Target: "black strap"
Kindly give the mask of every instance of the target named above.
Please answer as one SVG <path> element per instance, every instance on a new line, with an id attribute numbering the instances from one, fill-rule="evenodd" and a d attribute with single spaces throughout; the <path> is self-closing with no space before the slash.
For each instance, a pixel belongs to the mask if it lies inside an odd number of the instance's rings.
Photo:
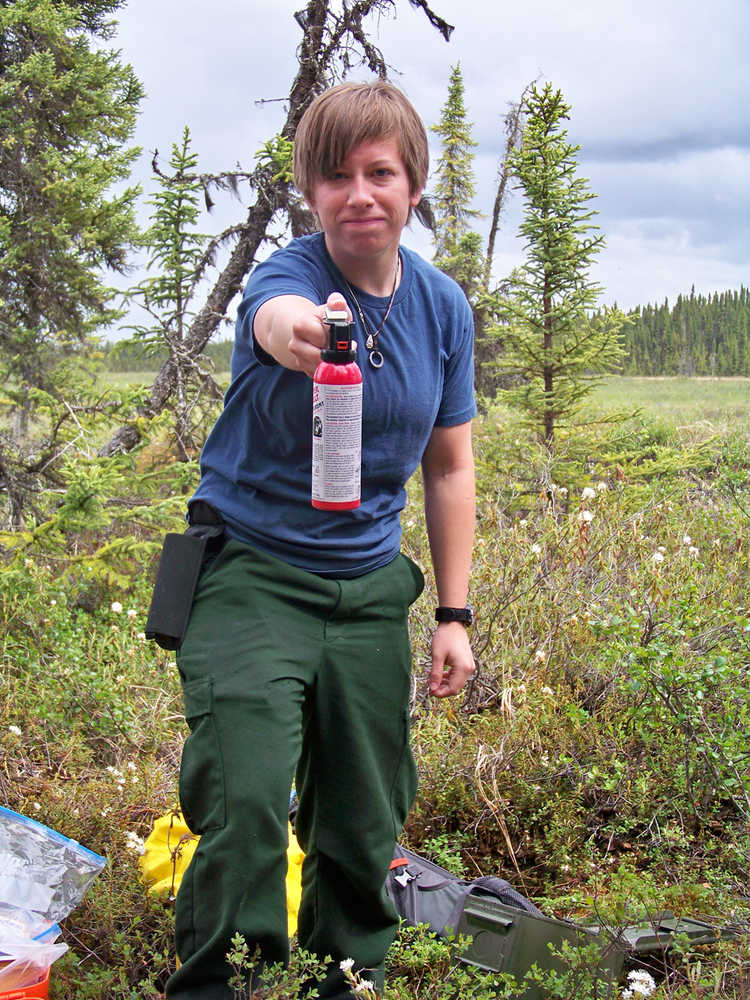
<path id="1" fill-rule="evenodd" d="M 481 894 L 493 896 L 506 905 L 538 917 L 543 917 L 542 912 L 529 900 L 514 889 L 507 881 L 494 876 L 482 876 L 465 885 L 461 895 L 456 901 L 449 917 L 445 922 L 445 926 L 456 930 L 467 899 L 477 888 Z"/>
<path id="2" fill-rule="evenodd" d="M 535 916 L 541 917 L 545 915 L 531 901 L 516 890 L 505 880 L 493 876 L 483 876 L 475 879 L 472 884 L 493 895 L 506 904 L 520 909 Z"/>
<path id="3" fill-rule="evenodd" d="M 192 500 L 188 505 L 188 522 L 191 527 L 200 525 L 223 527 L 224 521 L 220 513 L 210 504 L 205 501 L 200 500 Z"/>

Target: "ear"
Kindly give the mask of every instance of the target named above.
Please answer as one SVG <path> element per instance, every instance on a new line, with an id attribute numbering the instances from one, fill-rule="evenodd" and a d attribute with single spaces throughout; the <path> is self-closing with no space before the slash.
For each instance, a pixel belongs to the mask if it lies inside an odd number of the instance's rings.
<path id="1" fill-rule="evenodd" d="M 424 189 L 420 188 L 417 192 L 410 194 L 409 201 L 411 208 L 416 208 L 420 201 L 422 197 Z"/>

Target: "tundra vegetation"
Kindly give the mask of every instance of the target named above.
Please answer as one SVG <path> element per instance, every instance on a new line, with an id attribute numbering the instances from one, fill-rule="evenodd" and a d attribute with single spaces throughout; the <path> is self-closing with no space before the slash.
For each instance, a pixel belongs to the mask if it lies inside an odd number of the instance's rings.
<path id="1" fill-rule="evenodd" d="M 750 494 L 750 393 L 745 379 L 620 379 L 605 371 L 650 356 L 642 330 L 672 329 L 668 358 L 694 359 L 694 372 L 737 355 L 738 366 L 721 374 L 744 375 L 747 291 L 708 300 L 686 296 L 677 312 L 647 307 L 625 323 L 619 313 L 597 313 L 597 290 L 586 284 L 587 262 L 599 246 L 580 183 L 560 199 L 574 216 L 559 215 L 566 254 L 545 238 L 556 216 L 541 224 L 533 148 L 543 138 L 568 181 L 576 181 L 575 157 L 560 124 L 569 111 L 558 91 L 531 85 L 510 109 L 488 245 L 471 228 L 471 138 L 458 66 L 436 132 L 444 146 L 432 202 L 419 211 L 438 233 L 437 263 L 460 281 L 476 311 L 481 412 L 474 430 L 479 492 L 473 579 L 475 678 L 461 699 L 436 704 L 425 694 L 435 594 L 427 587 L 411 618 L 415 665 L 411 712 L 421 786 L 403 841 L 459 875 L 501 874 L 552 916 L 599 922 L 608 932 L 666 909 L 733 928 L 739 935 L 699 949 L 683 939 L 646 961 L 651 981 L 628 963 L 615 995 L 681 1000 L 742 1000 L 750 989 L 747 876 L 750 859 L 750 609 L 748 605 Z M 289 157 L 295 125 L 310 98 L 361 60 L 372 73 L 386 75 L 385 61 L 364 30 L 368 17 L 392 11 L 394 0 L 309 1 L 300 13 L 299 67 L 280 132 L 260 150 L 252 171 L 202 175 L 185 129 L 165 169 L 155 162 L 154 220 L 140 241 L 151 257 L 150 277 L 131 291 L 147 314 L 131 342 L 117 349 L 90 339 L 114 302 L 81 276 L 87 267 L 120 266 L 132 191 L 97 217 L 111 222 L 105 249 L 86 219 L 76 217 L 56 141 L 76 142 L 64 93 L 50 90 L 43 106 L 71 128 L 52 128 L 30 103 L 26 137 L 40 157 L 34 175 L 51 175 L 71 221 L 55 230 L 61 275 L 72 275 L 64 319 L 49 312 L 32 275 L 47 213 L 23 230 L 22 181 L 4 170 L 0 217 L 2 249 L 3 394 L 0 398 L 0 489 L 3 495 L 0 692 L 0 787 L 3 803 L 74 838 L 109 860 L 94 888 L 63 925 L 70 951 L 53 967 L 52 1000 L 146 1000 L 159 997 L 174 963 L 172 893 L 150 894 L 140 876 L 138 860 L 155 818 L 176 808 L 179 754 L 186 731 L 173 656 L 145 641 L 144 629 L 154 568 L 164 531 L 181 531 L 185 504 L 197 482 L 199 445 L 219 406 L 214 385 L 226 379 L 221 345 L 208 345 L 262 245 L 276 239 L 269 226 L 304 233 L 311 221 L 290 183 Z M 1 5 L 3 93 L 54 83 L 81 64 L 94 84 L 106 66 L 104 100 L 125 87 L 110 146 L 112 180 L 129 161 L 125 146 L 140 88 L 102 45 L 119 0 Z M 404 926 L 390 956 L 385 1000 L 522 997 L 523 985 L 457 965 L 459 948 Z M 497 283 L 492 277 L 492 246 L 505 195 L 514 184 L 525 190 L 530 252 L 524 268 Z M 556 1000 L 602 998 L 590 948 L 565 955 L 562 973 L 533 975 Z M 215 237 L 199 233 L 198 200 L 236 189 L 247 201 L 245 220 Z M 296 953 L 289 970 L 272 970 L 255 1000 L 293 998 L 320 958 Z M 421 564 L 429 562 L 417 475 L 410 483 L 404 519 L 404 551 Z M 244 998 L 252 951 L 238 938 L 231 954 L 236 997 Z M 451 28 L 422 0 L 410 0 L 447 39 Z M 113 372 L 142 350 L 152 373 Z M 535 328 L 544 369 L 522 361 Z M 2 135 L 16 129 L 17 106 L 2 103 Z M 565 300 L 540 294 L 557 273 Z M 31 161 L 7 141 L 2 151 L 25 168 Z M 710 342 L 688 334 L 714 320 Z M 362 977 L 351 973 L 358 995 L 373 997 Z M 364 789 L 343 789 L 355 811 Z M 80 138 L 93 157 L 102 136 Z"/>

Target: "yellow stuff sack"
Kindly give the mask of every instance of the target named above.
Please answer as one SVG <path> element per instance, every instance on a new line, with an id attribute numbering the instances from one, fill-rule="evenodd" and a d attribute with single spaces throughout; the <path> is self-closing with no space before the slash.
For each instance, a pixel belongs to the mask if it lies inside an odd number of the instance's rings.
<path id="1" fill-rule="evenodd" d="M 145 842 L 145 850 L 139 862 L 142 875 L 151 892 L 175 895 L 185 871 L 195 851 L 199 838 L 189 830 L 180 812 L 174 811 L 159 817 L 154 823 L 152 831 Z M 289 824 L 289 842 L 287 853 L 288 866 L 286 884 L 288 923 L 288 933 L 290 937 L 296 932 L 298 914 L 301 895 L 301 871 L 304 855 Z"/>

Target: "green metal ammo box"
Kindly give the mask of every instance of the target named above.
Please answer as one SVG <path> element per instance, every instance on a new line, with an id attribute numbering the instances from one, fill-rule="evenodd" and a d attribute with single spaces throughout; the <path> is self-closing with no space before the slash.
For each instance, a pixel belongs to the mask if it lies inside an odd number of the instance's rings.
<path id="1" fill-rule="evenodd" d="M 599 927 L 580 925 L 556 919 L 536 916 L 504 904 L 492 898 L 473 894 L 467 898 L 456 932 L 471 937 L 471 943 L 461 956 L 461 962 L 488 972 L 510 972 L 519 982 L 534 963 L 542 970 L 564 970 L 564 962 L 549 950 L 559 951 L 566 941 L 571 947 L 582 947 L 593 942 L 599 945 L 598 974 L 607 993 L 603 995 L 613 996 L 626 956 L 662 952 L 668 948 L 675 934 L 686 934 L 695 945 L 717 941 L 717 934 L 710 925 L 691 919 L 678 919 L 669 911 L 654 915 L 652 919 L 623 928 L 617 940 L 604 933 Z M 523 994 L 523 1000 L 545 1000 L 541 988 L 532 984 Z"/>

